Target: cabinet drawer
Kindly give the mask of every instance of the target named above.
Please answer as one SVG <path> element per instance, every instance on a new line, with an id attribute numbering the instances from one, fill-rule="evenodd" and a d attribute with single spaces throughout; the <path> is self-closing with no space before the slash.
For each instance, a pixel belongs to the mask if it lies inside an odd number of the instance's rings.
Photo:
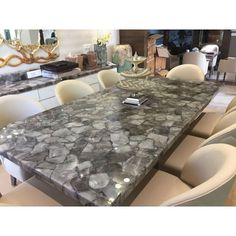
<path id="1" fill-rule="evenodd" d="M 39 95 L 39 100 L 43 100 L 51 97 L 55 97 L 55 86 L 53 85 L 54 86 L 49 86 L 44 88 L 40 88 L 38 91 Z"/>
<path id="2" fill-rule="evenodd" d="M 36 100 L 39 101 L 38 90 L 32 90 L 32 91 L 21 93 L 18 95 L 28 97 Z"/>

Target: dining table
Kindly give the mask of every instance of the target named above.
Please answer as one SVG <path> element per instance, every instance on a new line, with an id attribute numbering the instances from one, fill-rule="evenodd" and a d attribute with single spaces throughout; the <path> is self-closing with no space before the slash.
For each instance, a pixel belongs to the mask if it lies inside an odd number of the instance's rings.
<path id="1" fill-rule="evenodd" d="M 0 155 L 18 165 L 24 170 L 31 173 L 42 181 L 49 184 L 51 188 L 58 190 L 60 194 L 65 195 L 77 205 L 88 206 L 122 206 L 133 191 L 158 163 L 164 154 L 188 129 L 215 95 L 219 87 L 216 82 L 204 81 L 200 83 L 183 81 L 171 80 L 167 78 L 152 78 L 147 80 L 135 79 L 134 91 L 120 85 L 121 81 L 115 86 L 79 99 L 67 104 L 59 106 L 28 118 L 8 125 L 0 130 Z M 131 105 L 121 103 L 134 92 L 135 88 L 149 99 L 140 106 Z"/>

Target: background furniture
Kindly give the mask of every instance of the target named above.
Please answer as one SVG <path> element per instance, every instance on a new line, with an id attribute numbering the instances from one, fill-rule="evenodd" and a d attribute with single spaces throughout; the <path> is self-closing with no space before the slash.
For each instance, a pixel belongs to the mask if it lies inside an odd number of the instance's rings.
<path id="1" fill-rule="evenodd" d="M 167 78 L 175 80 L 192 81 L 196 82 L 200 82 L 204 81 L 204 75 L 202 71 L 198 66 L 191 64 L 184 64 L 186 65 L 181 65 L 177 66 L 170 70 L 166 76 Z"/>
<path id="2" fill-rule="evenodd" d="M 220 58 L 224 58 L 228 57 L 229 53 L 230 44 L 231 36 L 231 30 L 194 30 L 193 37 L 193 47 L 196 47 L 201 48 L 205 45 L 210 44 L 216 44 L 220 47 L 219 48 L 220 53 L 221 51 Z"/>
<path id="3" fill-rule="evenodd" d="M 206 57 L 203 53 L 197 52 L 186 52 L 183 57 L 183 64 L 193 64 L 199 66 L 204 74 L 206 77 L 206 75 L 208 71 L 208 66 L 209 62 L 207 61 Z"/>
<path id="4" fill-rule="evenodd" d="M 227 144 L 212 144 L 200 148 L 194 152 L 185 164 L 181 174 L 180 178 L 163 171 L 158 171 L 133 202 L 132 206 L 154 206 L 158 205 L 167 206 L 176 206 L 180 205 L 195 206 L 224 206 L 226 198 L 235 180 L 236 168 L 236 148 Z M 212 165 L 213 161 L 215 165 Z"/>
<path id="5" fill-rule="evenodd" d="M 163 36 L 159 34 L 156 34 L 150 35 L 148 31 L 149 30 L 120 30 L 120 43 L 123 44 L 129 44 L 131 47 L 133 52 L 137 52 L 138 55 L 142 56 L 147 57 L 147 59 L 145 63 L 144 61 L 145 67 L 145 68 L 149 68 L 154 75 L 155 71 L 155 64 L 156 44 L 156 40 Z"/>
<path id="6" fill-rule="evenodd" d="M 217 80 L 219 80 L 219 77 L 220 73 L 224 73 L 223 81 L 225 81 L 226 74 L 229 73 L 234 73 L 235 75 L 235 81 L 236 79 L 236 58 L 230 58 L 226 59 L 221 59 L 219 62 L 217 77 Z"/>
<path id="7" fill-rule="evenodd" d="M 179 64 L 178 60 L 176 58 L 179 54 L 179 60 L 181 60 L 181 55 L 187 50 L 195 47 L 202 48 L 204 45 L 213 43 L 218 45 L 221 53 L 219 58 L 224 58 L 228 57 L 230 45 L 231 35 L 231 30 L 120 30 L 120 44 L 130 44 L 134 53 L 136 50 L 139 55 L 147 56 L 151 65 L 153 65 L 153 52 L 148 53 L 148 39 L 151 35 L 155 34 L 159 34 L 163 35 L 163 38 L 156 40 L 156 44 L 163 45 L 167 47 L 171 55 L 175 55 L 175 59 L 170 57 L 168 61 L 167 59 L 167 69 L 170 69 Z M 175 64 L 177 60 L 178 64 Z M 174 66 L 170 65 L 174 63 Z M 169 60 L 173 62 L 168 62 Z M 153 45 L 153 42 L 150 43 Z"/>
<path id="8" fill-rule="evenodd" d="M 58 80 L 50 80 L 46 78 L 39 77 L 39 78 L 34 79 L 17 81 L 17 82 L 14 86 L 14 90 L 12 90 L 12 85 L 10 84 L 8 89 L 6 85 L 7 81 L 2 84 L 0 83 L 0 97 L 4 94 L 8 94 L 15 93 L 19 95 L 20 96 L 28 97 L 33 99 L 37 101 L 47 110 L 56 107 L 60 105 L 55 95 L 55 82 L 58 82 Z M 72 79 L 82 81 L 89 84 L 94 90 L 96 92 L 100 91 L 99 82 L 98 84 L 97 73 L 102 69 L 100 68 L 95 70 L 81 71 L 78 77 Z M 111 69 L 111 66 L 107 66 L 106 69 L 109 70 L 115 71 L 118 69 L 114 68 Z M 4 80 L 0 78 L 0 82 L 3 81 Z M 21 92 L 23 91 L 27 91 L 25 92 Z"/>
<path id="9" fill-rule="evenodd" d="M 91 86 L 84 82 L 76 80 L 68 80 L 58 83 L 55 87 L 55 93 L 58 100 L 59 104 L 64 104 L 72 102 L 72 101 L 80 98 L 86 96 L 95 92 Z"/>
<path id="10" fill-rule="evenodd" d="M 211 68 L 210 71 L 209 77 L 210 77 L 214 70 L 215 65 L 216 66 L 219 53 L 219 46 L 216 44 L 208 44 L 206 45 L 201 48 L 201 52 L 205 54 L 206 54 L 206 58 L 208 59 L 210 68 Z"/>

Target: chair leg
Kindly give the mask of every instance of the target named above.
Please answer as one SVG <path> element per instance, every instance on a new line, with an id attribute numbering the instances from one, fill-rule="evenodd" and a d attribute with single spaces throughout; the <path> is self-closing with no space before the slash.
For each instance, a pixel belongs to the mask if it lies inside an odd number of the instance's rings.
<path id="1" fill-rule="evenodd" d="M 218 82 L 219 78 L 220 72 L 217 72 L 217 77 L 216 79 Z"/>
<path id="2" fill-rule="evenodd" d="M 12 186 L 16 186 L 17 184 L 17 179 L 15 177 L 11 176 L 10 175 L 11 184 Z"/>
<path id="3" fill-rule="evenodd" d="M 226 75 L 226 71 L 224 74 L 223 81 L 225 81 Z"/>
<path id="4" fill-rule="evenodd" d="M 210 80 L 212 73 L 213 75 L 213 67 L 211 67 L 209 73 L 209 78 Z"/>

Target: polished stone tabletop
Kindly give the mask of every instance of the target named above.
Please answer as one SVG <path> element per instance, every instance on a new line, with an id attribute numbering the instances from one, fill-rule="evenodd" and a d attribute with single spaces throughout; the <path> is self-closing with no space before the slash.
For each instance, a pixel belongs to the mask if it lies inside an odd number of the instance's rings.
<path id="1" fill-rule="evenodd" d="M 4 75 L 0 74 L 0 96 L 2 96 L 12 94 L 17 94 L 41 88 L 48 86 L 53 85 L 63 80 L 70 79 L 75 79 L 92 74 L 99 72 L 101 70 L 107 69 L 111 69 L 116 67 L 116 65 L 110 63 L 109 65 L 88 70 L 84 70 L 72 76 L 67 76 L 57 79 L 51 79 L 43 77 L 41 77 L 30 79 L 21 79 L 21 78 L 24 73 L 22 72 L 18 72 L 10 74 L 6 74 Z"/>
<path id="2" fill-rule="evenodd" d="M 122 104 L 122 102 L 131 92 L 117 87 L 76 100 L 70 104 L 54 108 L 32 117 L 9 125 L 0 131 L 0 154 L 20 165 L 25 169 L 34 173 L 43 180 L 48 182 L 59 190 L 63 191 L 66 195 L 78 200 L 83 205 L 122 205 L 131 192 L 158 161 L 161 156 L 188 127 L 210 101 L 217 90 L 219 86 L 213 82 L 205 82 L 198 84 L 191 82 L 182 82 L 155 78 L 148 82 L 148 88 L 142 92 L 148 96 L 149 100 L 139 107 Z"/>

